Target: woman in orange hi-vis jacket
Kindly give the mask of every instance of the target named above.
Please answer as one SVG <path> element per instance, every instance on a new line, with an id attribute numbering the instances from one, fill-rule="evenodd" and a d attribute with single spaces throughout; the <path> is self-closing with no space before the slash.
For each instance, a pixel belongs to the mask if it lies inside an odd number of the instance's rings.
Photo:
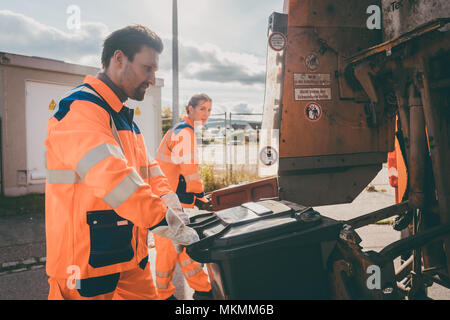
<path id="1" fill-rule="evenodd" d="M 186 108 L 187 114 L 183 119 L 172 127 L 165 135 L 158 149 L 156 159 L 167 178 L 172 189 L 177 195 L 183 208 L 193 208 L 195 204 L 202 209 L 208 202 L 204 195 L 203 185 L 199 175 L 195 133 L 195 125 L 204 124 L 210 116 L 212 101 L 206 94 L 197 94 L 191 98 Z M 160 299 L 175 299 L 173 295 L 175 288 L 172 283 L 172 278 L 177 261 L 189 285 L 195 290 L 194 299 L 211 299 L 211 286 L 207 275 L 200 264 L 194 261 L 186 254 L 186 250 L 177 253 L 171 241 L 154 234 L 156 254 L 156 285 L 158 289 Z"/>

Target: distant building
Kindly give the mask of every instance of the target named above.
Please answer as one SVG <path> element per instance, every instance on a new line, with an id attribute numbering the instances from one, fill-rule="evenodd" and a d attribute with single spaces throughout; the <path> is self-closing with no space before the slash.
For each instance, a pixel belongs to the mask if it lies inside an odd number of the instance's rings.
<path id="1" fill-rule="evenodd" d="M 239 129 L 244 130 L 256 130 L 261 128 L 261 121 L 254 121 L 244 120 L 232 119 L 231 123 L 231 127 L 234 131 Z M 207 129 L 211 128 L 215 128 L 219 129 L 224 128 L 225 124 L 225 119 L 215 118 L 211 118 L 205 123 L 204 127 Z M 227 119 L 227 125 L 230 126 L 229 119 Z"/>
<path id="2" fill-rule="evenodd" d="M 219 129 L 224 128 L 225 124 L 225 119 L 215 118 L 209 118 L 205 124 L 204 126 L 206 129 L 211 128 L 217 128 Z M 228 124 L 228 119 L 227 122 Z"/>
<path id="3" fill-rule="evenodd" d="M 248 123 L 253 130 L 257 130 L 261 129 L 262 123 L 261 121 L 248 121 Z"/>

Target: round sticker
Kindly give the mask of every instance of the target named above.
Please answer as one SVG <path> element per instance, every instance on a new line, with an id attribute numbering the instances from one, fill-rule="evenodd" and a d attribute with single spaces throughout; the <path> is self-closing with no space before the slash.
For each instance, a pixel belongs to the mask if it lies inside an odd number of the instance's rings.
<path id="1" fill-rule="evenodd" d="M 312 121 L 316 121 L 320 119 L 322 115 L 322 109 L 320 105 L 318 103 L 312 102 L 307 105 L 305 109 L 305 114 L 308 119 Z"/>
<path id="2" fill-rule="evenodd" d="M 261 162 L 265 165 L 268 166 L 272 165 L 277 162 L 278 156 L 278 152 L 274 148 L 270 146 L 266 146 L 261 150 L 260 155 Z"/>
<path id="3" fill-rule="evenodd" d="M 287 43 L 287 39 L 285 35 L 279 32 L 275 32 L 271 34 L 269 38 L 269 44 L 272 49 L 276 51 L 280 51 L 284 49 L 285 49 Z"/>
<path id="4" fill-rule="evenodd" d="M 306 65 L 309 70 L 313 71 L 317 70 L 317 69 L 319 65 L 319 59 L 315 54 L 311 54 L 306 57 L 305 62 Z"/>

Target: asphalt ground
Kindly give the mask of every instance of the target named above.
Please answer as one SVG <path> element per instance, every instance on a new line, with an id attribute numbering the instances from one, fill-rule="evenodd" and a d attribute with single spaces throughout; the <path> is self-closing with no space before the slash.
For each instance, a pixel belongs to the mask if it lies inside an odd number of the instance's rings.
<path id="1" fill-rule="evenodd" d="M 45 227 L 44 216 L 41 212 L 35 214 L 0 217 L 0 300 L 46 300 L 48 293 L 48 279 L 45 273 Z M 339 220 L 348 220 L 357 216 L 377 210 L 394 204 L 394 189 L 387 184 L 387 167 L 383 168 L 370 185 L 374 188 L 367 188 L 350 204 L 314 207 L 320 214 Z M 372 250 L 377 252 L 387 245 L 400 239 L 400 233 L 393 230 L 390 225 L 377 225 L 364 226 L 356 230 L 362 240 L 361 245 L 364 251 Z M 177 265 L 173 281 L 176 288 L 175 297 L 181 300 L 191 300 L 193 291 L 187 284 Z M 433 299 L 450 300 L 450 290 L 435 284 L 428 289 L 428 295 Z M 151 269 L 154 275 L 155 248 L 148 251 Z M 395 264 L 400 264 L 397 258 Z M 149 243 L 153 241 L 150 236 Z"/>

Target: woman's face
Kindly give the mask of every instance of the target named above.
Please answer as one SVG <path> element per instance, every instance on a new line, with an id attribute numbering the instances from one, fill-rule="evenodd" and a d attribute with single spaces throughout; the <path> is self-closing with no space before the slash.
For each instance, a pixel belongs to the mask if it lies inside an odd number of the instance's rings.
<path id="1" fill-rule="evenodd" d="M 198 103 L 196 107 L 189 106 L 189 118 L 195 123 L 200 121 L 203 126 L 211 114 L 212 105 L 211 101 L 203 100 Z"/>

